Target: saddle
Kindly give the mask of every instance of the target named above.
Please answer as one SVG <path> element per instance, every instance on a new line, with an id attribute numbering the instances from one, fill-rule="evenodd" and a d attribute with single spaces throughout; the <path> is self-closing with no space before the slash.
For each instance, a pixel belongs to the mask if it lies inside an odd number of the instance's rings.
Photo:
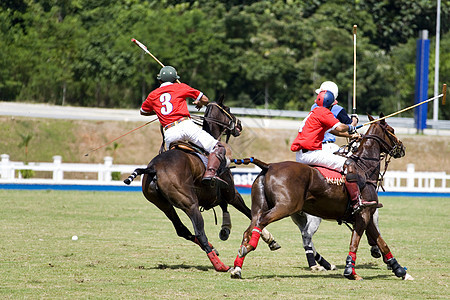
<path id="1" fill-rule="evenodd" d="M 170 150 L 174 149 L 178 149 L 189 153 L 197 153 L 203 156 L 206 156 L 206 158 L 209 154 L 206 150 L 190 142 L 178 141 L 171 143 L 169 147 Z"/>
<path id="2" fill-rule="evenodd" d="M 206 168 L 207 167 L 209 152 L 208 152 L 204 149 L 190 142 L 186 141 L 175 141 L 170 144 L 169 148 L 170 150 L 175 149 L 177 149 L 193 155 L 195 155 L 200 158 Z M 218 171 L 218 175 L 220 176 L 229 169 L 225 164 L 221 164 Z"/>

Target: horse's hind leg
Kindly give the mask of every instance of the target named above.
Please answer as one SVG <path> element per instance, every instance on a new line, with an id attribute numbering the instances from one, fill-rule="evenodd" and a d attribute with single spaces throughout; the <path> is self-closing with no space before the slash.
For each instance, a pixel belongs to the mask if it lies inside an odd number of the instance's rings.
<path id="1" fill-rule="evenodd" d="M 336 266 L 331 264 L 327 261 L 317 252 L 313 243 L 312 238 L 315 233 L 318 229 L 321 222 L 321 218 L 319 217 L 313 216 L 303 212 L 300 212 L 296 214 L 290 216 L 294 222 L 298 227 L 301 232 L 302 236 L 303 244 L 305 251 L 306 256 L 309 266 L 312 271 L 320 271 L 333 270 L 337 269 Z M 319 265 L 315 262 L 317 261 Z"/>
<path id="2" fill-rule="evenodd" d="M 216 271 L 221 272 L 227 272 L 230 268 L 221 262 L 215 251 L 214 251 L 209 243 L 204 230 L 204 221 L 198 208 L 199 207 L 195 205 L 193 205 L 184 211 L 190 218 L 194 228 L 196 236 L 200 244 L 207 254 L 207 255 L 214 267 Z"/>
<path id="3" fill-rule="evenodd" d="M 172 223 L 175 229 L 178 236 L 184 238 L 189 241 L 196 242 L 196 238 L 190 231 L 182 222 L 173 206 L 165 200 L 161 201 L 160 202 L 159 198 L 149 197 L 145 194 L 149 202 L 153 203 L 156 206 L 163 212 Z M 158 200 L 153 200 L 157 198 Z"/>
<path id="4" fill-rule="evenodd" d="M 375 224 L 371 221 L 368 225 L 366 231 L 367 235 L 371 237 L 372 239 L 376 240 L 378 246 L 382 254 L 384 259 L 391 268 L 393 273 L 398 277 L 400 277 L 405 280 L 413 280 L 413 277 L 411 275 L 407 274 L 406 269 L 401 266 L 393 256 L 388 246 L 384 240 L 381 236 Z"/>
<path id="5" fill-rule="evenodd" d="M 251 211 L 247 206 L 241 195 L 236 190 L 235 192 L 235 196 L 233 200 L 234 201 L 230 201 L 230 204 L 245 215 L 251 220 Z M 269 246 L 270 250 L 273 251 L 280 249 L 281 247 L 276 241 L 271 233 L 265 228 L 264 228 L 261 233 L 261 237 L 265 243 Z"/>

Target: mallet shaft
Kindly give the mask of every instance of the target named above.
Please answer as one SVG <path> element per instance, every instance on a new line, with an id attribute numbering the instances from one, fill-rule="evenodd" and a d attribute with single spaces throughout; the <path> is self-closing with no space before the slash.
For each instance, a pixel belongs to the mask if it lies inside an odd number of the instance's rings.
<path id="1" fill-rule="evenodd" d="M 147 47 L 137 40 L 133 38 L 130 40 L 137 45 L 139 47 L 145 52 L 153 58 L 161 67 L 165 67 L 165 65 L 160 61 L 149 51 Z M 176 81 L 179 83 L 182 83 L 177 79 Z"/>
<path id="2" fill-rule="evenodd" d="M 369 125 L 371 124 L 385 119 L 396 115 L 408 110 L 416 107 L 423 104 L 439 98 L 444 96 L 444 93 L 426 100 L 401 110 L 391 114 L 375 120 L 365 123 L 362 125 L 357 126 L 357 128 L 361 128 L 363 126 Z"/>
<path id="3" fill-rule="evenodd" d="M 356 41 L 357 25 L 354 25 L 353 28 L 353 41 L 354 55 L 353 77 L 353 113 L 356 114 Z"/>

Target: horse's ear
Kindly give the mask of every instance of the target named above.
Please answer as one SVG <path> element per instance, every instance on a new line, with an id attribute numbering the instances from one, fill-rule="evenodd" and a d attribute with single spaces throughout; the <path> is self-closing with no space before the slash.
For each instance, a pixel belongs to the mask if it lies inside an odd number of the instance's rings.
<path id="1" fill-rule="evenodd" d="M 221 106 L 223 106 L 224 98 L 224 94 L 222 94 L 216 102 Z"/>
<path id="2" fill-rule="evenodd" d="M 381 112 L 379 118 L 380 116 L 380 119 L 386 116 L 383 114 L 385 113 Z M 384 119 L 379 122 L 383 124 L 385 123 L 385 119 Z"/>
<path id="3" fill-rule="evenodd" d="M 374 119 L 368 112 L 367 114 L 369 121 L 373 121 Z"/>

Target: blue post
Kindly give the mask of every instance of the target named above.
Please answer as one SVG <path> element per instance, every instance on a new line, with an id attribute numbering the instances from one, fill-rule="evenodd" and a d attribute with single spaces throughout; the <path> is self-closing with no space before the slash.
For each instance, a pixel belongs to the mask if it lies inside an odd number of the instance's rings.
<path id="1" fill-rule="evenodd" d="M 419 38 L 416 43 L 417 47 L 416 54 L 416 71 L 415 94 L 415 102 L 416 104 L 421 102 L 427 100 L 428 96 L 428 84 L 429 62 L 429 54 L 430 42 L 428 39 L 428 30 L 422 30 L 419 34 Z M 415 122 L 417 130 L 417 133 L 423 133 L 423 131 L 426 127 L 427 113 L 428 102 L 423 104 L 415 108 Z"/>

